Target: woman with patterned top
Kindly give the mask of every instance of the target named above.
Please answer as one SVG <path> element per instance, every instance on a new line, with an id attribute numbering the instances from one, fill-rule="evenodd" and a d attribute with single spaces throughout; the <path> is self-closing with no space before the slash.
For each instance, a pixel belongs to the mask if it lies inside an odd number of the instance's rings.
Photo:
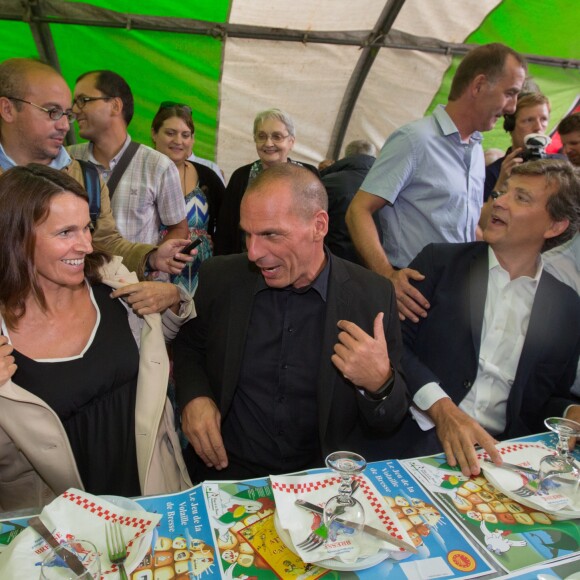
<path id="1" fill-rule="evenodd" d="M 223 203 L 218 218 L 218 224 L 214 250 L 216 255 L 239 253 L 245 250 L 245 245 L 239 227 L 241 199 L 247 187 L 264 169 L 280 163 L 293 163 L 303 166 L 318 175 L 318 170 L 312 165 L 291 160 L 288 156 L 294 145 L 296 132 L 293 120 L 287 113 L 279 109 L 274 108 L 260 112 L 255 117 L 253 129 L 254 140 L 259 159 L 234 171 L 227 186 Z"/>
<path id="2" fill-rule="evenodd" d="M 187 105 L 170 102 L 163 102 L 152 122 L 152 139 L 157 150 L 166 155 L 175 163 L 180 174 L 182 189 L 185 199 L 190 239 L 201 238 L 202 242 L 198 247 L 197 255 L 194 261 L 186 265 L 180 274 L 170 277 L 172 281 L 193 296 L 197 287 L 197 276 L 201 263 L 212 255 L 213 244 L 212 237 L 215 231 L 218 212 L 225 190 L 224 184 L 213 170 L 201 164 L 187 160 L 193 149 L 195 131 L 191 108 Z"/>

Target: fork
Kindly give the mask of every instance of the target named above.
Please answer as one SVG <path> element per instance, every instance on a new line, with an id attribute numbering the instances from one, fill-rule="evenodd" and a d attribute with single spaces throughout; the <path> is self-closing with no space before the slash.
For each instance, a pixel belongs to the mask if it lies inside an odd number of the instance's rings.
<path id="1" fill-rule="evenodd" d="M 124 567 L 124 563 L 127 557 L 127 549 L 123 538 L 121 526 L 119 522 L 110 522 L 106 528 L 106 541 L 109 559 L 111 563 L 117 565 L 119 569 L 120 580 L 128 580 L 128 578 Z"/>
<path id="2" fill-rule="evenodd" d="M 324 543 L 325 539 L 313 532 L 304 540 L 295 546 L 304 551 L 310 551 L 315 549 Z"/>

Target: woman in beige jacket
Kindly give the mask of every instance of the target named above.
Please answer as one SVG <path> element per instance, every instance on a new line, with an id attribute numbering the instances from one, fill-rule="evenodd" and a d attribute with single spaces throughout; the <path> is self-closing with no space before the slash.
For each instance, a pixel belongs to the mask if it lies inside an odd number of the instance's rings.
<path id="1" fill-rule="evenodd" d="M 111 258 L 91 248 L 87 195 L 73 178 L 44 166 L 33 165 L 11 169 L 0 178 L 0 316 L 2 328 L 0 339 L 0 511 L 43 506 L 71 486 L 97 494 L 146 495 L 177 491 L 191 486 L 174 427 L 173 412 L 165 394 L 169 369 L 165 341 L 172 338 L 184 322 L 195 315 L 192 301 L 184 296 L 161 315 L 150 313 L 138 318 L 122 301 L 110 298 L 111 289 L 119 289 L 138 280 L 122 266 L 120 258 Z"/>

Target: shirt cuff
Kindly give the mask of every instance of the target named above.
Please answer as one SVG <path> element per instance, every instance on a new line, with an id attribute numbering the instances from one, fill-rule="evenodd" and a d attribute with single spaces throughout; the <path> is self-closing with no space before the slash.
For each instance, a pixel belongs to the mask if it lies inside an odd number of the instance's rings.
<path id="1" fill-rule="evenodd" d="M 427 411 L 434 403 L 443 398 L 449 398 L 446 392 L 435 382 L 431 382 L 421 387 L 413 397 L 413 402 L 417 407 L 423 411 Z"/>

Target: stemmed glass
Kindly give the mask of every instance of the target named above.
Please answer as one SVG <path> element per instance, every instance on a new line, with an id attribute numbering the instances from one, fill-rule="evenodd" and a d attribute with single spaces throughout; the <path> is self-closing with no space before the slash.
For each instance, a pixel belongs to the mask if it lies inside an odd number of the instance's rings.
<path id="1" fill-rule="evenodd" d="M 572 499 L 577 492 L 580 481 L 580 470 L 572 455 L 569 452 L 569 438 L 580 436 L 580 424 L 572 420 L 558 417 L 551 417 L 544 420 L 546 427 L 557 434 L 558 438 L 558 442 L 556 447 L 557 455 L 547 455 L 541 459 L 539 467 L 538 492 L 546 492 L 550 485 L 547 483 L 554 478 L 558 477 L 558 483 L 565 487 L 561 490 L 567 496 L 566 489 L 572 488 Z M 568 479 L 569 484 L 565 483 Z"/>
<path id="2" fill-rule="evenodd" d="M 364 525 L 365 518 L 364 509 L 361 503 L 353 497 L 353 485 L 355 481 L 354 476 L 362 472 L 366 466 L 366 460 L 361 456 L 353 452 L 343 451 L 338 451 L 329 455 L 326 459 L 326 466 L 339 474 L 341 478 L 338 494 L 327 501 L 324 507 L 324 523 L 328 531 L 328 541 L 336 541 L 337 533 L 341 530 L 352 536 L 361 532 Z"/>

